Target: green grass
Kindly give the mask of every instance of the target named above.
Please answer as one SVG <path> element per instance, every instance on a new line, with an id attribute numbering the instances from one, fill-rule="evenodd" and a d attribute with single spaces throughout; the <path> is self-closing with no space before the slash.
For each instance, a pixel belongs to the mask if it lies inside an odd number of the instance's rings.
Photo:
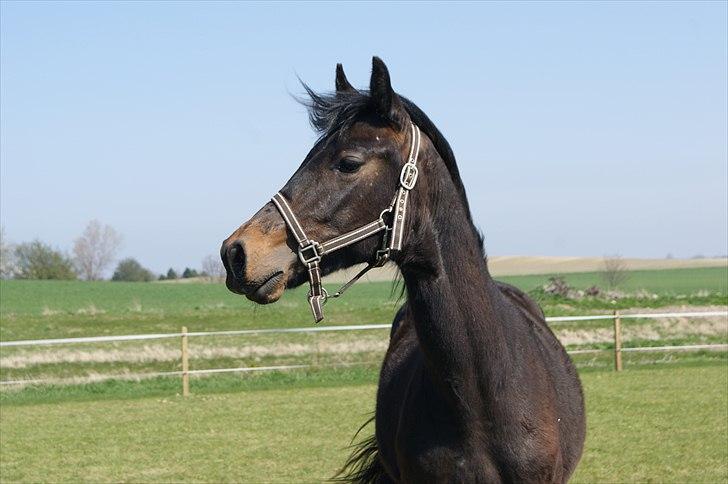
<path id="1" fill-rule="evenodd" d="M 338 368 L 313 368 L 305 370 L 273 371 L 244 374 L 219 374 L 211 376 L 192 376 L 190 384 L 192 393 L 196 395 L 207 395 L 233 392 L 301 388 L 370 385 L 377 383 L 379 374 L 379 363 L 376 364 Z M 138 380 L 128 380 L 114 379 L 74 385 L 31 385 L 23 387 L 4 387 L 0 392 L 0 407 L 55 403 L 129 399 L 133 400 L 152 397 L 172 398 L 181 394 L 181 378 L 177 377 L 160 377 Z"/>
<path id="2" fill-rule="evenodd" d="M 0 281 L 0 339 L 7 340 L 162 332 L 177 332 L 184 324 L 191 331 L 303 326 L 312 324 L 305 296 L 306 286 L 290 291 L 276 304 L 260 306 L 227 291 L 224 285 L 199 283 L 181 284 L 58 281 L 14 281 Z M 590 311 L 637 307 L 661 307 L 673 305 L 724 305 L 728 303 L 728 268 L 705 268 L 650 271 L 634 271 L 625 285 L 626 290 L 644 289 L 658 295 L 657 299 L 629 297 L 614 302 L 604 299 L 567 300 L 537 292 L 533 293 L 548 315 L 572 314 Z M 403 301 L 391 283 L 358 283 L 341 299 L 326 305 L 326 324 L 389 323 Z M 500 278 L 530 292 L 548 280 L 549 275 L 504 277 Z M 581 288 L 601 283 L 599 273 L 577 273 L 564 276 L 570 285 Z"/>
<path id="3" fill-rule="evenodd" d="M 345 445 L 373 407 L 374 387 L 386 343 L 387 331 L 193 338 L 190 343 L 192 369 L 289 364 L 325 365 L 301 371 L 192 377 L 193 398 L 181 399 L 179 377 L 4 388 L 0 392 L 0 475 L 3 481 L 195 481 L 318 481 L 331 476 L 346 457 Z M 573 357 L 584 380 L 589 410 L 589 436 L 585 455 L 574 481 L 727 482 L 728 438 L 726 431 L 728 380 L 728 352 L 624 353 L 625 373 L 613 375 L 611 352 Z M 312 325 L 305 297 L 306 287 L 289 292 L 276 305 L 258 306 L 216 284 L 178 284 L 42 281 L 0 281 L 0 339 L 5 340 L 178 331 L 183 324 L 193 331 Z M 99 374 L 180 370 L 178 339 L 157 341 L 2 349 L 0 380 L 86 377 Z M 537 291 L 549 275 L 502 278 L 532 293 L 548 315 L 577 314 L 643 307 L 727 305 L 728 301 L 728 268 L 634 271 L 624 290 L 646 290 L 658 297 L 569 300 Z M 686 321 L 624 320 L 624 346 L 725 343 L 724 321 Z M 327 305 L 327 324 L 388 323 L 402 302 L 390 283 L 362 283 L 353 287 L 347 297 Z M 611 348 L 610 320 L 553 324 L 558 337 L 566 337 L 568 348 Z M 597 273 L 566 274 L 567 283 L 578 288 L 602 284 Z M 325 364 L 368 361 L 363 365 L 334 370 Z"/>
<path id="4" fill-rule="evenodd" d="M 275 305 L 257 306 L 243 298 L 229 293 L 222 284 L 178 284 L 42 281 L 1 281 L 0 337 L 5 340 L 163 332 L 178 332 L 183 324 L 193 331 L 298 326 L 312 326 L 304 288 L 292 291 Z M 190 338 L 191 366 L 195 369 L 309 364 L 320 365 L 381 361 L 387 346 L 387 330 L 349 333 L 287 334 Z M 37 347 L 1 348 L 0 353 L 0 380 L 63 379 L 67 382 L 87 381 L 97 375 L 139 374 L 180 370 L 179 339 L 83 344 Z M 624 320 L 624 346 L 671 345 L 726 342 L 725 319 L 684 321 Z M 388 323 L 402 302 L 393 292 L 391 283 L 362 283 L 353 287 L 347 297 L 327 305 L 327 324 Z M 621 298 L 616 304 L 604 299 L 570 300 L 533 291 L 548 315 L 579 314 L 610 311 L 615 308 L 654 307 L 691 303 L 706 305 L 728 303 L 726 294 L 714 292 L 706 296 L 661 296 L 656 299 Z M 553 323 L 553 328 L 569 349 L 612 348 L 611 321 Z M 703 274 L 701 286 L 720 289 L 713 269 L 678 271 L 651 271 L 650 278 L 641 273 L 643 282 L 673 280 L 673 287 L 680 287 L 684 279 L 679 274 Z M 608 354 L 578 359 L 581 368 L 604 368 L 610 365 Z M 527 289 L 539 276 L 525 276 L 510 281 Z M 665 355 L 650 354 L 631 359 L 665 360 Z M 583 283 L 592 284 L 583 274 L 575 274 Z M 676 360 L 685 361 L 686 355 L 676 355 Z M 700 357 L 714 360 L 715 354 Z"/>
<path id="5" fill-rule="evenodd" d="M 135 283 L 64 281 L 13 281 L 0 281 L 0 339 L 8 340 L 138 333 L 177 332 L 184 324 L 191 331 L 236 329 L 270 327 L 291 327 L 311 324 L 311 317 L 305 295 L 308 289 L 303 287 L 288 291 L 277 304 L 261 306 L 229 292 L 223 284 L 191 283 L 187 284 Z M 326 306 L 326 324 L 352 324 L 391 321 L 402 300 L 392 293 L 392 283 L 364 283 L 354 286 L 345 297 Z"/>
<path id="6" fill-rule="evenodd" d="M 320 386 L 311 387 L 301 381 L 276 382 L 277 389 L 247 387 L 245 392 L 220 393 L 215 390 L 214 378 L 194 383 L 198 393 L 186 400 L 179 397 L 122 398 L 93 401 L 71 400 L 42 404 L 4 401 L 0 415 L 0 473 L 4 482 L 47 482 L 172 481 L 319 482 L 333 475 L 348 455 L 346 444 L 373 409 L 375 389 L 365 371 L 338 385 L 322 380 Z M 588 411 L 588 436 L 584 456 L 572 482 L 726 482 L 728 478 L 728 366 L 723 363 L 704 366 L 666 367 L 630 370 L 619 374 L 608 372 L 582 372 Z M 202 392 L 203 384 L 211 392 Z"/>
<path id="7" fill-rule="evenodd" d="M 191 387 L 194 394 L 208 394 L 271 389 L 373 384 L 377 384 L 382 355 L 376 357 L 365 360 L 359 356 L 355 358 L 358 362 L 350 366 L 338 367 L 316 365 L 305 369 L 208 375 L 192 375 Z M 173 397 L 181 392 L 181 380 L 179 376 L 167 376 L 138 379 L 121 379 L 117 378 L 79 383 L 12 385 L 0 387 L 0 405 L 18 405 L 75 401 L 93 401 L 115 399 L 135 399 L 147 397 Z M 640 370 L 656 368 L 683 368 L 728 364 L 728 352 L 702 350 L 685 352 L 623 353 L 624 368 L 628 370 Z M 573 355 L 572 359 L 581 373 L 612 371 L 614 365 L 612 351 L 606 351 L 601 353 Z M 214 362 L 207 362 L 206 367 L 236 367 L 241 365 Z M 28 377 L 68 376 L 61 372 L 50 375 L 28 375 Z M 3 374 L 2 380 L 24 379 Z M 102 368 L 94 368 L 94 373 L 105 374 Z M 139 373 L 153 371 L 147 367 Z M 298 363 L 311 363 L 311 361 L 298 361 Z M 197 365 L 193 364 L 191 368 L 196 369 Z"/>
<path id="8" fill-rule="evenodd" d="M 726 482 L 728 478 L 728 366 L 715 367 L 626 371 L 620 374 L 596 372 L 583 376 L 588 413 L 588 437 L 582 462 L 572 482 Z"/>

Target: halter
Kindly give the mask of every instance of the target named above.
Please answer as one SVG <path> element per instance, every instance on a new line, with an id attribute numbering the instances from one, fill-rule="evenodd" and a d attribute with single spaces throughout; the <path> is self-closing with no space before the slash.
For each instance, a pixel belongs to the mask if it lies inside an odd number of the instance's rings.
<path id="1" fill-rule="evenodd" d="M 411 143 L 409 156 L 400 173 L 398 190 L 389 206 L 381 212 L 378 218 L 370 223 L 321 243 L 308 237 L 287 201 L 279 191 L 271 200 L 280 212 L 286 224 L 299 244 L 298 255 L 300 261 L 307 267 L 310 285 L 308 299 L 316 324 L 323 319 L 323 305 L 329 297 L 337 298 L 367 272 L 374 267 L 380 267 L 388 261 L 393 251 L 401 251 L 409 193 L 415 186 L 419 173 L 416 165 L 419 153 L 421 136 L 419 128 L 411 123 Z M 321 279 L 320 262 L 323 256 L 375 235 L 384 231 L 380 248 L 376 251 L 374 260 L 330 297 L 322 284 Z M 385 220 L 385 214 L 391 214 L 390 221 Z"/>

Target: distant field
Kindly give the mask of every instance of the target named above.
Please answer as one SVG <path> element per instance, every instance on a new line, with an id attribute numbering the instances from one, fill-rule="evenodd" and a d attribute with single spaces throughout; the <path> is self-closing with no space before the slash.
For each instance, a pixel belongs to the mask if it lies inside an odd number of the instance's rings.
<path id="1" fill-rule="evenodd" d="M 176 331 L 184 324 L 192 331 L 272 327 L 288 327 L 312 324 L 305 297 L 307 286 L 290 291 L 276 304 L 260 306 L 230 292 L 221 284 L 190 283 L 179 284 L 61 281 L 13 281 L 0 281 L 0 339 L 7 340 Z M 650 271 L 634 271 L 623 287 L 628 291 L 645 290 L 647 294 L 641 299 L 566 301 L 541 294 L 535 296 L 546 312 L 551 315 L 620 308 L 695 305 L 728 305 L 728 268 L 703 268 Z M 327 304 L 325 324 L 387 323 L 391 321 L 402 301 L 399 289 L 390 282 L 356 284 L 345 297 Z M 548 275 L 510 276 L 499 278 L 528 291 L 539 287 L 548 280 Z M 582 288 L 601 283 L 599 273 L 575 273 L 564 276 L 569 284 Z"/>
<path id="2" fill-rule="evenodd" d="M 728 293 L 728 267 L 713 267 L 707 268 L 651 270 L 637 270 L 629 272 L 629 278 L 619 287 L 619 291 L 628 292 L 643 290 L 662 295 L 692 294 L 702 290 L 718 292 L 722 294 Z M 604 287 L 601 272 L 575 272 L 561 275 L 570 285 L 582 289 L 592 286 Z M 496 279 L 513 284 L 524 290 L 529 291 L 545 284 L 553 274 L 539 275 L 501 276 Z"/>
<path id="3" fill-rule="evenodd" d="M 373 409 L 375 388 L 372 384 L 309 387 L 292 384 L 278 389 L 229 393 L 202 393 L 185 400 L 178 397 L 130 398 L 92 401 L 56 401 L 51 404 L 11 404 L 5 401 L 0 418 L 0 472 L 4 482 L 75 482 L 264 481 L 277 483 L 325 480 L 335 473 L 348 454 L 346 445 Z M 728 366 L 724 364 L 706 366 L 633 370 L 620 373 L 600 372 L 582 373 L 588 412 L 588 435 L 583 459 L 572 482 L 727 482 L 728 470 L 726 457 L 728 392 Z"/>
<path id="4" fill-rule="evenodd" d="M 488 256 L 488 266 L 491 274 L 496 278 L 507 276 L 543 274 L 567 274 L 583 272 L 598 272 L 604 269 L 604 257 L 571 257 L 549 256 Z M 655 259 L 623 258 L 622 262 L 626 269 L 634 271 L 648 271 L 672 269 L 694 269 L 714 267 L 725 269 L 728 265 L 728 258 L 667 259 Z M 371 272 L 364 278 L 370 282 L 380 281 L 391 281 L 397 274 L 397 269 L 389 265 L 380 270 Z M 332 281 L 342 281 L 356 273 L 361 268 L 357 266 L 345 271 L 327 277 Z"/>
<path id="5" fill-rule="evenodd" d="M 202 283 L 176 284 L 63 281 L 14 281 L 0 281 L 1 304 L 0 311 L 0 336 L 1 340 L 178 331 L 185 324 L 191 331 L 275 327 L 288 327 L 312 324 L 311 317 L 306 300 L 307 286 L 287 292 L 279 303 L 263 306 L 257 305 L 240 296 L 230 293 L 223 284 L 206 284 Z M 392 292 L 392 283 L 357 284 L 346 297 L 326 305 L 326 324 L 349 324 L 391 321 L 401 302 Z"/>
<path id="6" fill-rule="evenodd" d="M 489 268 L 495 276 L 558 273 L 565 274 L 579 272 L 598 272 L 604 268 L 604 257 L 569 257 L 547 256 L 495 256 L 489 258 Z M 655 270 L 716 267 L 728 268 L 728 258 L 678 259 L 655 259 L 623 258 L 622 261 L 628 270 Z"/>

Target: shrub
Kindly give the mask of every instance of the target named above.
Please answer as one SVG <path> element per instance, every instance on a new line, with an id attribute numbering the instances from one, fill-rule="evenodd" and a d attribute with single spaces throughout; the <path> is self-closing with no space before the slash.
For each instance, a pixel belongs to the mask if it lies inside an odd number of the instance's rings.
<path id="1" fill-rule="evenodd" d="M 112 277 L 112 281 L 126 281 L 147 282 L 154 279 L 152 272 L 145 268 L 136 260 L 132 258 L 126 258 L 119 262 L 115 271 Z"/>
<path id="2" fill-rule="evenodd" d="M 65 254 L 38 240 L 18 245 L 15 249 L 15 254 L 17 270 L 16 277 L 20 279 L 48 279 L 73 280 L 77 278 L 72 262 Z"/>

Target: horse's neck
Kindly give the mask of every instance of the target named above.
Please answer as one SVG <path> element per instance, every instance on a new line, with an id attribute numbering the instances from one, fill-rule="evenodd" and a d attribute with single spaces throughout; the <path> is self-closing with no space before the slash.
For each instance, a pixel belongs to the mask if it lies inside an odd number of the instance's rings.
<path id="1" fill-rule="evenodd" d="M 504 348 L 505 334 L 497 316 L 501 300 L 499 290 L 488 272 L 478 237 L 467 218 L 465 209 L 454 190 L 439 191 L 436 207 L 431 207 L 429 218 L 410 239 L 412 243 L 401 265 L 417 335 L 426 360 L 428 370 L 440 382 L 452 388 L 461 384 L 466 380 L 474 381 L 498 369 L 503 363 L 499 348 Z M 442 195 L 443 191 L 451 195 Z"/>

